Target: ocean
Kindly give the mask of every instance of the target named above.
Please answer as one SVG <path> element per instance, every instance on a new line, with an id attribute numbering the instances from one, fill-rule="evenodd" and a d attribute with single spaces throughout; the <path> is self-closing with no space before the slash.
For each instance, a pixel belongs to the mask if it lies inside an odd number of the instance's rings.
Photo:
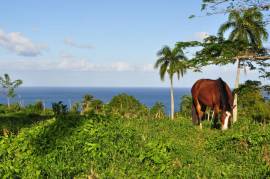
<path id="1" fill-rule="evenodd" d="M 76 102 L 80 102 L 85 94 L 91 94 L 96 98 L 101 100 L 105 103 L 107 103 L 115 96 L 121 93 L 126 93 L 129 95 L 133 96 L 137 99 L 142 103 L 149 107 L 153 106 L 157 102 L 162 102 L 165 106 L 166 112 L 170 113 L 169 112 L 170 108 L 170 89 L 168 88 L 120 88 L 98 87 L 21 87 L 16 90 L 16 97 L 10 101 L 13 103 L 16 102 L 21 102 L 22 105 L 32 104 L 41 99 L 45 104 L 45 108 L 51 108 L 51 103 L 61 101 L 69 106 Z M 174 88 L 175 106 L 175 110 L 179 112 L 181 96 L 185 95 L 190 95 L 190 88 Z M 0 103 L 5 104 L 7 103 L 7 100 L 2 94 L 0 98 Z"/>

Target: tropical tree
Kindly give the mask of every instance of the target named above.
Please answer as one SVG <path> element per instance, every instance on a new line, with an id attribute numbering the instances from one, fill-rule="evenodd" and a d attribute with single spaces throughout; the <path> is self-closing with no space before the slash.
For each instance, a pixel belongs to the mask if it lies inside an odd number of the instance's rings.
<path id="1" fill-rule="evenodd" d="M 10 98 L 12 98 L 16 96 L 15 91 L 16 88 L 20 86 L 23 82 L 23 81 L 19 79 L 14 81 L 11 80 L 8 74 L 4 74 L 4 76 L 2 77 L 0 77 L 0 84 L 3 90 L 4 95 L 8 98 L 7 99 L 8 107 L 10 107 Z"/>
<path id="2" fill-rule="evenodd" d="M 239 99 L 238 104 L 241 114 L 241 116 L 247 116 L 252 119 L 258 122 L 265 123 L 269 123 L 270 121 L 270 104 L 268 99 L 267 101 L 261 92 L 265 90 L 264 86 L 262 86 L 260 81 L 253 81 L 249 80 L 244 83 L 245 84 L 240 84 L 238 89 L 234 91 L 239 94 Z"/>
<path id="3" fill-rule="evenodd" d="M 86 94 L 83 98 L 82 105 L 82 109 L 81 113 L 84 114 L 91 111 L 91 104 L 94 99 L 95 98 L 91 95 L 90 94 Z"/>
<path id="4" fill-rule="evenodd" d="M 136 118 L 146 116 L 144 115 L 148 114 L 148 110 L 146 106 L 144 105 L 138 100 L 136 98 L 125 93 L 121 93 L 120 95 L 114 96 L 108 104 L 108 108 L 109 108 L 111 114 L 116 115 L 120 115 L 126 118 Z"/>
<path id="5" fill-rule="evenodd" d="M 181 97 L 180 110 L 180 111 L 185 117 L 193 115 L 191 114 L 192 100 L 192 96 L 190 95 L 185 95 Z"/>
<path id="6" fill-rule="evenodd" d="M 233 11 L 242 11 L 250 9 L 257 9 L 261 11 L 268 11 L 270 8 L 270 4 L 269 0 L 202 0 L 202 5 L 201 9 L 202 11 L 206 11 L 207 15 L 220 14 L 220 13 L 224 14 L 225 13 L 229 13 Z"/>
<path id="7" fill-rule="evenodd" d="M 150 112 L 150 113 L 152 116 L 153 117 L 156 119 L 161 119 L 165 117 L 166 116 L 165 111 L 165 106 L 164 104 L 160 102 L 157 102 L 151 107 Z"/>
<path id="8" fill-rule="evenodd" d="M 70 111 L 73 113 L 79 113 L 81 104 L 79 103 L 81 102 L 76 102 L 72 104 Z"/>
<path id="9" fill-rule="evenodd" d="M 171 106 L 171 119 L 174 119 L 174 102 L 173 83 L 173 78 L 174 74 L 177 74 L 178 79 L 183 76 L 186 72 L 188 68 L 187 58 L 181 48 L 176 47 L 173 49 L 167 46 L 165 46 L 157 53 L 158 57 L 159 57 L 156 62 L 154 66 L 155 68 L 159 68 L 159 74 L 162 81 L 164 81 L 165 75 L 167 73 L 169 77 L 170 81 L 170 88 Z"/>
<path id="10" fill-rule="evenodd" d="M 97 113 L 101 113 L 103 108 L 103 102 L 102 101 L 98 99 L 95 99 L 93 100 L 91 106 L 92 104 L 93 110 Z"/>
<path id="11" fill-rule="evenodd" d="M 239 88 L 240 70 L 242 65 L 243 67 L 245 58 L 241 58 L 240 56 L 247 55 L 254 51 L 254 49 L 261 49 L 263 46 L 263 39 L 265 42 L 268 38 L 268 33 L 265 26 L 263 22 L 263 14 L 259 11 L 255 9 L 249 9 L 245 11 L 233 11 L 229 14 L 228 21 L 221 25 L 218 31 L 218 37 L 224 37 L 224 33 L 229 30 L 231 30 L 228 39 L 233 42 L 238 41 L 245 43 L 250 47 L 240 52 L 236 58 L 237 68 L 237 74 L 235 82 L 235 88 Z M 237 100 L 238 96 L 235 92 L 234 101 L 234 105 L 235 105 L 233 117 L 234 123 L 237 119 Z"/>

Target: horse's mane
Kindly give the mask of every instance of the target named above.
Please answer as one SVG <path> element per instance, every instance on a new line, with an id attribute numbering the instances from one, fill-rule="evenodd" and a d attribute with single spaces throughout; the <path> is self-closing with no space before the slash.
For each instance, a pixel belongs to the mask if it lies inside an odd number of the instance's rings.
<path id="1" fill-rule="evenodd" d="M 224 110 L 229 111 L 231 110 L 231 107 L 228 101 L 229 101 L 229 100 L 226 88 L 226 83 L 220 78 L 217 79 L 217 80 L 220 93 L 221 104 L 221 108 Z"/>

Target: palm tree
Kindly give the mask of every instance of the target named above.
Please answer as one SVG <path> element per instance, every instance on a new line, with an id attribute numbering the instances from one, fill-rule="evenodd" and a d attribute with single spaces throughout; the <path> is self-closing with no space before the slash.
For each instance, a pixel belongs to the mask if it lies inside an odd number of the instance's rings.
<path id="1" fill-rule="evenodd" d="M 16 88 L 23 83 L 22 80 L 18 79 L 19 80 L 11 81 L 11 80 L 8 74 L 4 74 L 4 76 L 2 77 L 0 77 L 0 84 L 4 91 L 4 95 L 6 95 L 7 99 L 8 107 L 10 107 L 10 98 L 12 98 L 16 96 L 15 92 L 15 88 Z"/>
<path id="2" fill-rule="evenodd" d="M 263 22 L 263 14 L 259 11 L 255 9 L 249 9 L 245 11 L 233 11 L 229 14 L 228 21 L 222 24 L 219 29 L 218 34 L 221 37 L 223 37 L 225 32 L 229 30 L 231 30 L 231 31 L 228 38 L 233 41 L 241 41 L 246 43 L 251 47 L 254 49 L 258 49 L 262 48 L 263 44 L 263 41 L 268 39 L 268 33 Z M 242 65 L 239 58 L 237 60 L 237 71 L 235 83 L 235 89 L 239 87 L 240 74 L 240 70 Z M 233 122 L 236 122 L 237 118 L 237 94 L 235 94 L 234 97 L 234 103 L 235 107 L 233 111 Z M 246 52 L 240 52 L 243 54 L 248 53 L 248 48 Z"/>
<path id="3" fill-rule="evenodd" d="M 88 94 L 87 94 L 85 95 L 84 95 L 82 103 L 82 109 L 81 113 L 83 114 L 88 112 L 91 111 L 91 103 L 93 102 L 94 98 L 92 95 Z"/>
<path id="4" fill-rule="evenodd" d="M 170 86 L 171 106 L 171 119 L 174 119 L 174 103 L 173 84 L 173 77 L 176 72 L 178 79 L 184 75 L 185 74 L 188 67 L 187 64 L 187 58 L 184 54 L 183 50 L 181 48 L 175 47 L 174 49 L 170 49 L 170 47 L 166 46 L 165 46 L 157 53 L 158 57 L 159 57 L 156 62 L 154 66 L 155 68 L 159 68 L 159 72 L 161 80 L 164 81 L 164 79 L 166 72 L 169 76 L 170 82 Z"/>

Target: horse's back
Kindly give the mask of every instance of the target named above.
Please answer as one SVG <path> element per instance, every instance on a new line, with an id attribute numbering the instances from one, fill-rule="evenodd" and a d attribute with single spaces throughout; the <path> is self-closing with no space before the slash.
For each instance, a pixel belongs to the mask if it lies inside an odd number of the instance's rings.
<path id="1" fill-rule="evenodd" d="M 201 80 L 197 80 L 192 87 L 191 91 L 193 99 L 197 99 L 200 98 L 200 101 L 205 102 L 208 106 L 212 106 L 215 104 L 220 102 L 220 96 L 221 98 L 220 92 L 220 88 L 218 82 L 218 80 L 206 79 L 199 79 Z M 233 100 L 232 92 L 231 91 L 228 85 L 224 81 L 225 85 L 225 88 L 226 92 L 225 92 L 228 96 L 229 103 L 231 104 Z"/>
<path id="2" fill-rule="evenodd" d="M 199 79 L 201 80 L 197 80 L 192 87 L 191 91 L 192 95 L 196 95 L 197 93 L 197 96 L 199 92 L 205 91 L 210 92 L 209 89 L 217 88 L 216 87 L 216 80 L 208 79 Z"/>

